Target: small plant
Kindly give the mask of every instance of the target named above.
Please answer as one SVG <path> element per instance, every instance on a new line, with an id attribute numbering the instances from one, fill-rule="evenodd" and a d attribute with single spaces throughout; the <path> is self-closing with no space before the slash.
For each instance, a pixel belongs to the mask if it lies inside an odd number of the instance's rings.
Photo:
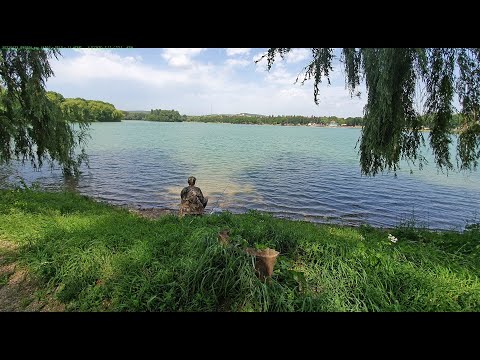
<path id="1" fill-rule="evenodd" d="M 361 224 L 359 227 L 359 231 L 360 233 L 363 237 L 364 238 L 369 234 L 371 234 L 375 232 L 376 231 L 374 227 L 373 227 L 369 224 Z"/>
<path id="2" fill-rule="evenodd" d="M 269 247 L 265 245 L 260 243 L 255 243 L 254 246 L 255 249 L 260 250 L 265 250 Z"/>
<path id="3" fill-rule="evenodd" d="M 469 224 L 465 226 L 465 231 L 477 232 L 480 231 L 480 221 L 479 223 L 475 223 Z"/>
<path id="4" fill-rule="evenodd" d="M 8 283 L 9 277 L 10 274 L 1 274 L 0 277 L 0 288 Z"/>
<path id="5" fill-rule="evenodd" d="M 396 237 L 391 234 L 388 234 L 388 238 L 392 243 L 396 243 L 398 240 Z"/>
<path id="6" fill-rule="evenodd" d="M 401 226 L 396 228 L 393 232 L 395 237 L 399 237 L 403 239 L 412 241 L 417 242 L 423 242 L 427 240 L 424 236 L 423 231 L 420 230 L 414 227 L 406 226 Z"/>
<path id="7" fill-rule="evenodd" d="M 299 291 L 303 291 L 307 286 L 306 278 L 304 273 L 300 271 L 293 270 L 293 265 L 292 261 L 282 257 L 277 261 L 277 266 L 274 272 L 276 276 L 277 281 L 286 287 L 294 289 Z"/>
<path id="8" fill-rule="evenodd" d="M 231 236 L 229 240 L 231 245 L 234 246 L 239 247 L 243 249 L 247 248 L 249 245 L 248 241 L 241 236 L 237 234 L 238 235 Z"/>
<path id="9" fill-rule="evenodd" d="M 30 192 L 33 191 L 39 191 L 41 188 L 41 184 L 37 181 L 33 181 L 30 186 L 27 183 L 23 177 L 19 176 L 17 176 L 17 178 L 18 182 L 12 184 L 13 190 L 20 191 Z"/>
<path id="10" fill-rule="evenodd" d="M 465 231 L 480 231 L 480 217 L 478 212 L 476 211 L 475 211 L 471 219 L 469 219 L 465 220 Z"/>

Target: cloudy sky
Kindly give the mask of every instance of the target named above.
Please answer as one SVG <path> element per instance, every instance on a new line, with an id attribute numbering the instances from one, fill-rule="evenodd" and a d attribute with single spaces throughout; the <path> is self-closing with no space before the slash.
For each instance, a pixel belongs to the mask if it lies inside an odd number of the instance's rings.
<path id="1" fill-rule="evenodd" d="M 308 49 L 293 49 L 285 59 L 276 61 L 269 73 L 266 69 L 266 62 L 255 63 L 267 49 L 257 48 L 125 48 L 90 49 L 61 49 L 62 57 L 51 62 L 55 75 L 47 81 L 47 89 L 58 92 L 65 96 L 105 101 L 114 104 L 117 109 L 126 110 L 174 109 L 182 114 L 191 115 L 251 113 L 269 115 L 337 116 L 341 117 L 362 116 L 366 93 L 363 86 L 361 98 L 351 97 L 345 87 L 343 71 L 338 58 L 334 61 L 334 71 L 331 75 L 331 85 L 321 84 L 319 106 L 313 102 L 313 81 L 308 81 L 303 85 L 294 83 L 298 75 L 312 57 Z"/>

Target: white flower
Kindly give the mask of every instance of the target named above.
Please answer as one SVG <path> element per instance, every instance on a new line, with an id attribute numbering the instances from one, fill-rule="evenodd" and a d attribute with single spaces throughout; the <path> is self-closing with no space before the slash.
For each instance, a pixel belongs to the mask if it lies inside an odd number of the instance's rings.
<path id="1" fill-rule="evenodd" d="M 390 234 L 388 234 L 388 238 L 392 243 L 396 243 L 398 240 L 396 237 Z"/>

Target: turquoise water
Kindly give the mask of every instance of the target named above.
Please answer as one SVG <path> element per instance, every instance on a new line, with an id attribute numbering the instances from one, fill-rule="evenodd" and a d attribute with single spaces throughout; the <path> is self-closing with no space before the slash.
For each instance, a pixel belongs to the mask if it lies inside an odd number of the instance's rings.
<path id="1" fill-rule="evenodd" d="M 190 123 L 162 123 L 138 121 L 124 121 L 120 123 L 92 123 L 91 137 L 87 150 L 90 156 L 90 169 L 84 168 L 84 172 L 75 186 L 80 192 L 111 203 L 148 208 L 152 207 L 177 209 L 181 190 L 190 174 L 197 177 L 197 185 L 210 200 L 206 210 L 223 209 L 238 213 L 252 209 L 271 212 L 277 216 L 305 220 L 356 225 L 366 223 L 376 226 L 394 226 L 413 217 L 420 223 L 433 229 L 462 229 L 467 221 L 480 221 L 480 173 L 437 173 L 431 154 L 425 154 L 431 161 L 421 172 L 417 169 L 411 174 L 406 163 L 396 177 L 391 174 L 372 177 L 361 176 L 356 145 L 361 129 Z M 64 186 L 60 170 L 35 172 L 25 167 L 17 170 L 28 182 L 36 181 L 48 188 Z"/>

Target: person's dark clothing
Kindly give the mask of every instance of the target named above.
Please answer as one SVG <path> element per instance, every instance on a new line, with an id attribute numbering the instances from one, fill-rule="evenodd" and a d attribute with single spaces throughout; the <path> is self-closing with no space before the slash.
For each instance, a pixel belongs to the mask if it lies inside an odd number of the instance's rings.
<path id="1" fill-rule="evenodd" d="M 209 200 L 203 196 L 201 189 L 195 186 L 188 186 L 182 189 L 181 193 L 180 216 L 188 214 L 193 215 L 198 215 L 203 214 L 205 208 Z"/>

